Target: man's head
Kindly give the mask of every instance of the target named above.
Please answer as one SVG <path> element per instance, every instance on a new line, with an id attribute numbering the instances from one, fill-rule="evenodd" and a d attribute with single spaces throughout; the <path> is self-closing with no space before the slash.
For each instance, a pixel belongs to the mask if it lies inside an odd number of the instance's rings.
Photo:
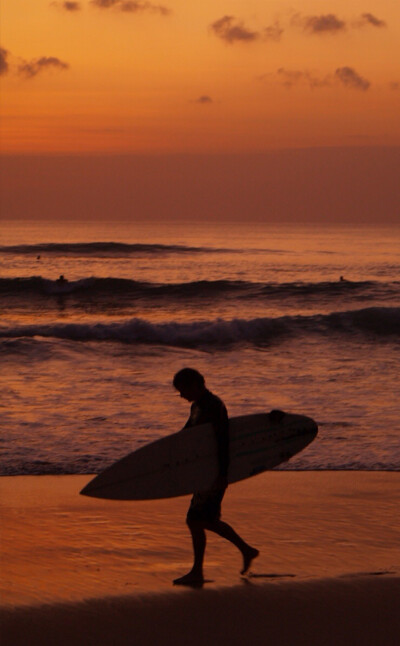
<path id="1" fill-rule="evenodd" d="M 195 401 L 201 397 L 205 389 L 205 381 L 203 375 L 196 370 L 191 368 L 184 368 L 175 374 L 173 381 L 174 386 L 181 396 L 189 401 Z"/>

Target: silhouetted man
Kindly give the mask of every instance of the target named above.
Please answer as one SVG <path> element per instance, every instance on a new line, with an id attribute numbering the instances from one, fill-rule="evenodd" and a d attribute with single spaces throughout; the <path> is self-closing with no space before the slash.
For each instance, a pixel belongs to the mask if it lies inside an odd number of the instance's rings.
<path id="1" fill-rule="evenodd" d="M 203 571 L 203 564 L 206 542 L 205 530 L 212 531 L 233 543 L 241 551 L 243 558 L 242 574 L 247 572 L 253 559 L 258 556 L 259 551 L 249 545 L 235 532 L 231 526 L 221 520 L 221 503 L 228 484 L 229 450 L 229 424 L 227 411 L 223 402 L 206 388 L 204 377 L 196 370 L 187 367 L 175 374 L 173 384 L 182 397 L 192 402 L 190 415 L 185 428 L 206 423 L 212 423 L 215 433 L 219 470 L 216 480 L 210 485 L 210 490 L 194 493 L 187 515 L 187 523 L 192 536 L 194 555 L 194 561 L 192 569 L 186 575 L 174 580 L 174 584 L 187 585 L 200 585 L 204 582 Z"/>

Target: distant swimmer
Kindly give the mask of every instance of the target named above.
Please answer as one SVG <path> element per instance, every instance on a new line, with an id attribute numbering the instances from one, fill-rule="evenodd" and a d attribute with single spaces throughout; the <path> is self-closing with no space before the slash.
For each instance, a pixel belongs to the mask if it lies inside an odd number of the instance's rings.
<path id="1" fill-rule="evenodd" d="M 173 581 L 175 585 L 201 586 L 204 582 L 203 571 L 203 563 L 206 544 L 206 537 L 205 530 L 211 531 L 234 544 L 242 554 L 243 560 L 242 575 L 247 572 L 253 559 L 259 555 L 259 551 L 245 542 L 234 530 L 231 526 L 221 520 L 221 505 L 228 483 L 227 477 L 229 464 L 229 424 L 227 411 L 224 402 L 206 388 L 204 377 L 196 370 L 189 368 L 184 368 L 174 375 L 173 384 L 181 397 L 192 403 L 190 415 L 184 428 L 207 423 L 212 423 L 215 433 L 216 447 L 219 469 L 219 473 L 216 479 L 208 491 L 194 492 L 186 519 L 192 537 L 194 556 L 194 562 L 191 570 L 185 575 Z"/>
<path id="2" fill-rule="evenodd" d="M 60 275 L 58 279 L 55 282 L 59 285 L 63 285 L 67 283 L 68 281 L 69 280 L 65 279 L 64 275 Z"/>
<path id="3" fill-rule="evenodd" d="M 40 260 L 41 258 L 41 257 L 39 254 L 36 259 L 36 260 Z"/>
<path id="4" fill-rule="evenodd" d="M 340 276 L 340 282 L 349 282 L 348 280 L 343 277 L 345 276 Z"/>

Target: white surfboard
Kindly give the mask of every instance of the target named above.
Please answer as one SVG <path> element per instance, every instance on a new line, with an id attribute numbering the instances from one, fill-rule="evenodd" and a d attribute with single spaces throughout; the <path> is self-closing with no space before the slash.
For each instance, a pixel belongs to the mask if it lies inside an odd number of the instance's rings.
<path id="1" fill-rule="evenodd" d="M 80 493 L 84 495 L 99 498 L 119 500 L 139 500 L 175 497 L 209 489 L 218 474 L 217 449 L 214 431 L 210 423 L 187 428 L 148 444 L 129 454 L 112 465 L 89 482 Z M 230 436 L 230 462 L 227 482 L 232 483 L 252 476 L 272 468 L 289 459 L 303 449 L 316 437 L 318 429 L 317 424 L 311 419 L 304 416 L 272 411 L 271 413 L 257 414 L 229 418 Z"/>

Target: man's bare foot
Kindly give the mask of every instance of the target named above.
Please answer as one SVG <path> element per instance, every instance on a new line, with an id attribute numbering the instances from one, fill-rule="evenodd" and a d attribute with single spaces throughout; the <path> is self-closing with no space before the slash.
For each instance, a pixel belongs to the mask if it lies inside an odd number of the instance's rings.
<path id="1" fill-rule="evenodd" d="M 245 574 L 249 569 L 252 561 L 253 561 L 253 559 L 259 556 L 259 550 L 258 550 L 254 548 L 249 548 L 247 551 L 242 553 L 243 555 L 243 569 L 241 570 L 241 574 Z"/>
<path id="2" fill-rule="evenodd" d="M 202 573 L 189 572 L 189 573 L 172 581 L 174 585 L 185 585 L 195 587 L 201 587 L 204 583 L 204 578 Z"/>

